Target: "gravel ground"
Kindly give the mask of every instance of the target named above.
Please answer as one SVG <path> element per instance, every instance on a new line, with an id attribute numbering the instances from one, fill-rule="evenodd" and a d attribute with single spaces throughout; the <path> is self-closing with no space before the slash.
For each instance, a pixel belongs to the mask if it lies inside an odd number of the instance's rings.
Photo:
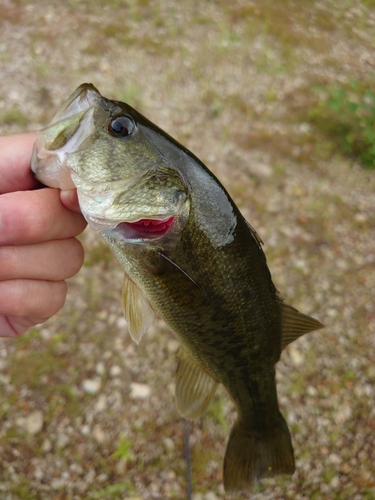
<path id="1" fill-rule="evenodd" d="M 375 10 L 374 1 L 231 1 L 205 2 L 169 0 L 102 1 L 0 0 L 0 131 L 3 135 L 37 129 L 47 124 L 61 103 L 83 82 L 92 82 L 105 96 L 129 102 L 189 148 L 223 181 L 245 216 L 262 236 L 274 281 L 288 302 L 323 321 L 327 328 L 300 339 L 286 349 L 277 367 L 279 402 L 291 430 L 298 469 L 292 477 L 263 481 L 252 493 L 237 498 L 270 499 L 375 499 L 375 412 L 374 408 L 375 356 L 375 242 L 374 171 L 362 168 L 354 159 L 344 157 L 310 120 L 312 109 L 319 110 L 330 85 L 342 86 L 355 79 L 373 87 L 375 72 Z M 0 341 L 0 498 L 5 500 L 120 499 L 187 499 L 182 422 L 174 408 L 173 375 L 177 342 L 163 323 L 157 320 L 138 347 L 130 339 L 120 305 L 122 271 L 96 234 L 87 230 L 82 236 L 86 251 L 86 263 L 78 275 L 69 281 L 70 290 L 64 309 L 54 318 L 19 339 Z M 203 418 L 189 423 L 193 476 L 194 500 L 224 499 L 221 468 L 226 441 L 235 412 L 224 390 L 220 390 Z"/>

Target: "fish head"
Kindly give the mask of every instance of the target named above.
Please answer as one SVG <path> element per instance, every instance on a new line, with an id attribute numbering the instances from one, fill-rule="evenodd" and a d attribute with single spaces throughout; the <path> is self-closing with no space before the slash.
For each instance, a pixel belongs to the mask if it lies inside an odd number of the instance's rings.
<path id="1" fill-rule="evenodd" d="M 76 187 L 81 211 L 92 228 L 101 231 L 115 231 L 116 238 L 132 242 L 158 239 L 167 233 L 181 231 L 187 221 L 189 209 L 189 186 L 180 171 L 163 154 L 157 144 L 160 134 L 158 129 L 129 105 L 104 98 L 92 84 L 82 84 L 68 99 L 54 117 L 50 125 L 38 132 L 38 137 L 33 150 L 31 165 L 37 179 L 47 186 L 69 189 Z"/>

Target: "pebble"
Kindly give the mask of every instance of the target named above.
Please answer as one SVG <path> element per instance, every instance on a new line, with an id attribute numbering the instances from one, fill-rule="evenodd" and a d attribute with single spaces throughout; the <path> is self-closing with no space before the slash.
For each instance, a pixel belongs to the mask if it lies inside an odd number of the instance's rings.
<path id="1" fill-rule="evenodd" d="M 36 468 L 35 468 L 34 472 L 34 476 L 38 481 L 39 479 L 39 481 L 43 479 L 44 475 L 44 473 L 42 469 L 38 467 Z"/>
<path id="2" fill-rule="evenodd" d="M 64 433 L 59 433 L 61 434 L 58 434 L 56 443 L 59 449 L 60 448 L 64 448 L 69 444 L 70 440 L 69 436 L 68 435 Z"/>
<path id="3" fill-rule="evenodd" d="M 104 411 L 108 406 L 107 398 L 105 394 L 100 394 L 96 403 L 94 412 L 97 413 Z"/>
<path id="4" fill-rule="evenodd" d="M 289 354 L 291 359 L 293 363 L 296 367 L 302 366 L 302 365 L 304 362 L 304 356 L 298 348 L 293 344 L 292 343 L 289 347 Z"/>
<path id="5" fill-rule="evenodd" d="M 88 394 L 95 394 L 99 392 L 101 385 L 101 383 L 99 379 L 87 379 L 82 382 L 82 389 Z"/>
<path id="6" fill-rule="evenodd" d="M 340 469 L 343 474 L 348 474 L 352 471 L 352 467 L 347 463 L 345 463 L 341 465 Z"/>
<path id="7" fill-rule="evenodd" d="M 130 397 L 133 399 L 146 399 L 150 396 L 151 392 L 151 388 L 148 385 L 140 383 L 131 383 L 130 386 Z"/>
<path id="8" fill-rule="evenodd" d="M 112 365 L 109 371 L 110 376 L 113 377 L 118 377 L 121 373 L 121 367 L 117 365 Z"/>
<path id="9" fill-rule="evenodd" d="M 338 454 L 334 453 L 333 453 L 328 456 L 329 460 L 332 464 L 336 464 L 337 465 L 342 463 L 342 459 Z"/>
<path id="10" fill-rule="evenodd" d="M 104 375 L 105 371 L 105 364 L 102 362 L 98 362 L 96 365 L 95 370 L 98 375 Z"/>
<path id="11" fill-rule="evenodd" d="M 34 435 L 38 433 L 42 430 L 44 423 L 44 417 L 43 412 L 39 410 L 35 410 L 25 417 L 22 417 L 17 420 L 17 424 L 25 430 L 31 435 Z"/>
<path id="12" fill-rule="evenodd" d="M 208 492 L 207 492 L 204 498 L 204 500 L 219 500 L 219 498 L 214 492 L 210 491 Z"/>
<path id="13" fill-rule="evenodd" d="M 121 330 L 125 330 L 127 327 L 127 323 L 124 317 L 123 316 L 119 316 L 116 321 L 116 324 L 117 328 Z"/>
<path id="14" fill-rule="evenodd" d="M 52 449 L 52 443 L 50 439 L 46 438 L 43 443 L 42 446 L 42 451 L 45 453 L 47 453 L 51 451 Z"/>
<path id="15" fill-rule="evenodd" d="M 99 425 L 95 425 L 93 429 L 92 434 L 95 439 L 99 444 L 103 444 L 106 440 L 106 435 L 104 431 Z"/>
<path id="16" fill-rule="evenodd" d="M 254 175 L 263 178 L 269 178 L 273 175 L 273 170 L 271 166 L 265 163 L 255 162 L 250 162 L 247 167 L 250 172 Z"/>
<path id="17" fill-rule="evenodd" d="M 169 438 L 165 438 L 163 441 L 165 448 L 167 448 L 169 450 L 173 450 L 175 448 L 175 444 L 173 440 L 174 439 Z"/>
<path id="18" fill-rule="evenodd" d="M 90 434 L 90 426 L 86 424 L 85 424 L 81 426 L 80 430 L 82 435 L 87 436 Z"/>
<path id="19" fill-rule="evenodd" d="M 167 348 L 168 352 L 174 354 L 176 353 L 178 348 L 179 348 L 180 342 L 174 339 L 170 339 L 167 343 Z"/>
<path id="20" fill-rule="evenodd" d="M 193 494 L 193 500 L 204 500 L 203 495 L 200 493 L 197 493 Z"/>
<path id="21" fill-rule="evenodd" d="M 348 406 L 343 405 L 336 414 L 335 421 L 338 424 L 342 424 L 350 419 L 352 415 L 352 408 Z"/>
<path id="22" fill-rule="evenodd" d="M 340 483 L 339 477 L 335 476 L 335 478 L 334 476 L 330 482 L 330 486 L 335 489 L 339 487 Z"/>

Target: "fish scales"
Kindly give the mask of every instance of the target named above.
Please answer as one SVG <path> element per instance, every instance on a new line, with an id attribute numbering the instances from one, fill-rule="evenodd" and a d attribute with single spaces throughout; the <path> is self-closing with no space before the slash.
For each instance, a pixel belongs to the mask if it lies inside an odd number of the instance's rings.
<path id="1" fill-rule="evenodd" d="M 224 187 L 197 157 L 127 104 L 106 99 L 90 84 L 82 84 L 57 113 L 50 126 L 39 132 L 32 159 L 32 168 L 39 180 L 47 185 L 64 189 L 76 187 L 82 212 L 93 229 L 98 230 L 117 258 L 124 271 L 123 308 L 133 340 L 139 342 L 156 313 L 162 317 L 181 343 L 176 378 L 176 400 L 178 411 L 187 418 L 197 417 L 205 411 L 219 383 L 224 385 L 237 410 L 237 419 L 230 434 L 224 459 L 224 488 L 230 493 L 249 490 L 258 479 L 281 474 L 292 474 L 295 468 L 292 444 L 287 425 L 278 408 L 275 374 L 275 366 L 284 347 L 302 334 L 321 328 L 322 324 L 283 302 L 272 281 L 259 236 L 243 217 Z"/>

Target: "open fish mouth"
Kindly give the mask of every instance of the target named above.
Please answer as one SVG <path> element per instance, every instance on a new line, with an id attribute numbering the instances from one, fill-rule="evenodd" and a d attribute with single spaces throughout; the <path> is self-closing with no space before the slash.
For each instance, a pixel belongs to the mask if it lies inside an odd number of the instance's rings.
<path id="1" fill-rule="evenodd" d="M 156 236 L 164 235 L 170 228 L 174 220 L 174 216 L 169 218 L 160 220 L 148 219 L 142 219 L 136 222 L 130 223 L 123 223 L 131 229 L 140 233 L 144 233 L 152 235 L 158 235 Z"/>
<path id="2" fill-rule="evenodd" d="M 110 231 L 112 235 L 116 235 L 118 238 L 130 241 L 133 240 L 152 240 L 166 235 L 172 228 L 176 217 L 172 216 L 167 218 L 159 219 L 143 219 L 133 222 L 122 222 Z"/>

